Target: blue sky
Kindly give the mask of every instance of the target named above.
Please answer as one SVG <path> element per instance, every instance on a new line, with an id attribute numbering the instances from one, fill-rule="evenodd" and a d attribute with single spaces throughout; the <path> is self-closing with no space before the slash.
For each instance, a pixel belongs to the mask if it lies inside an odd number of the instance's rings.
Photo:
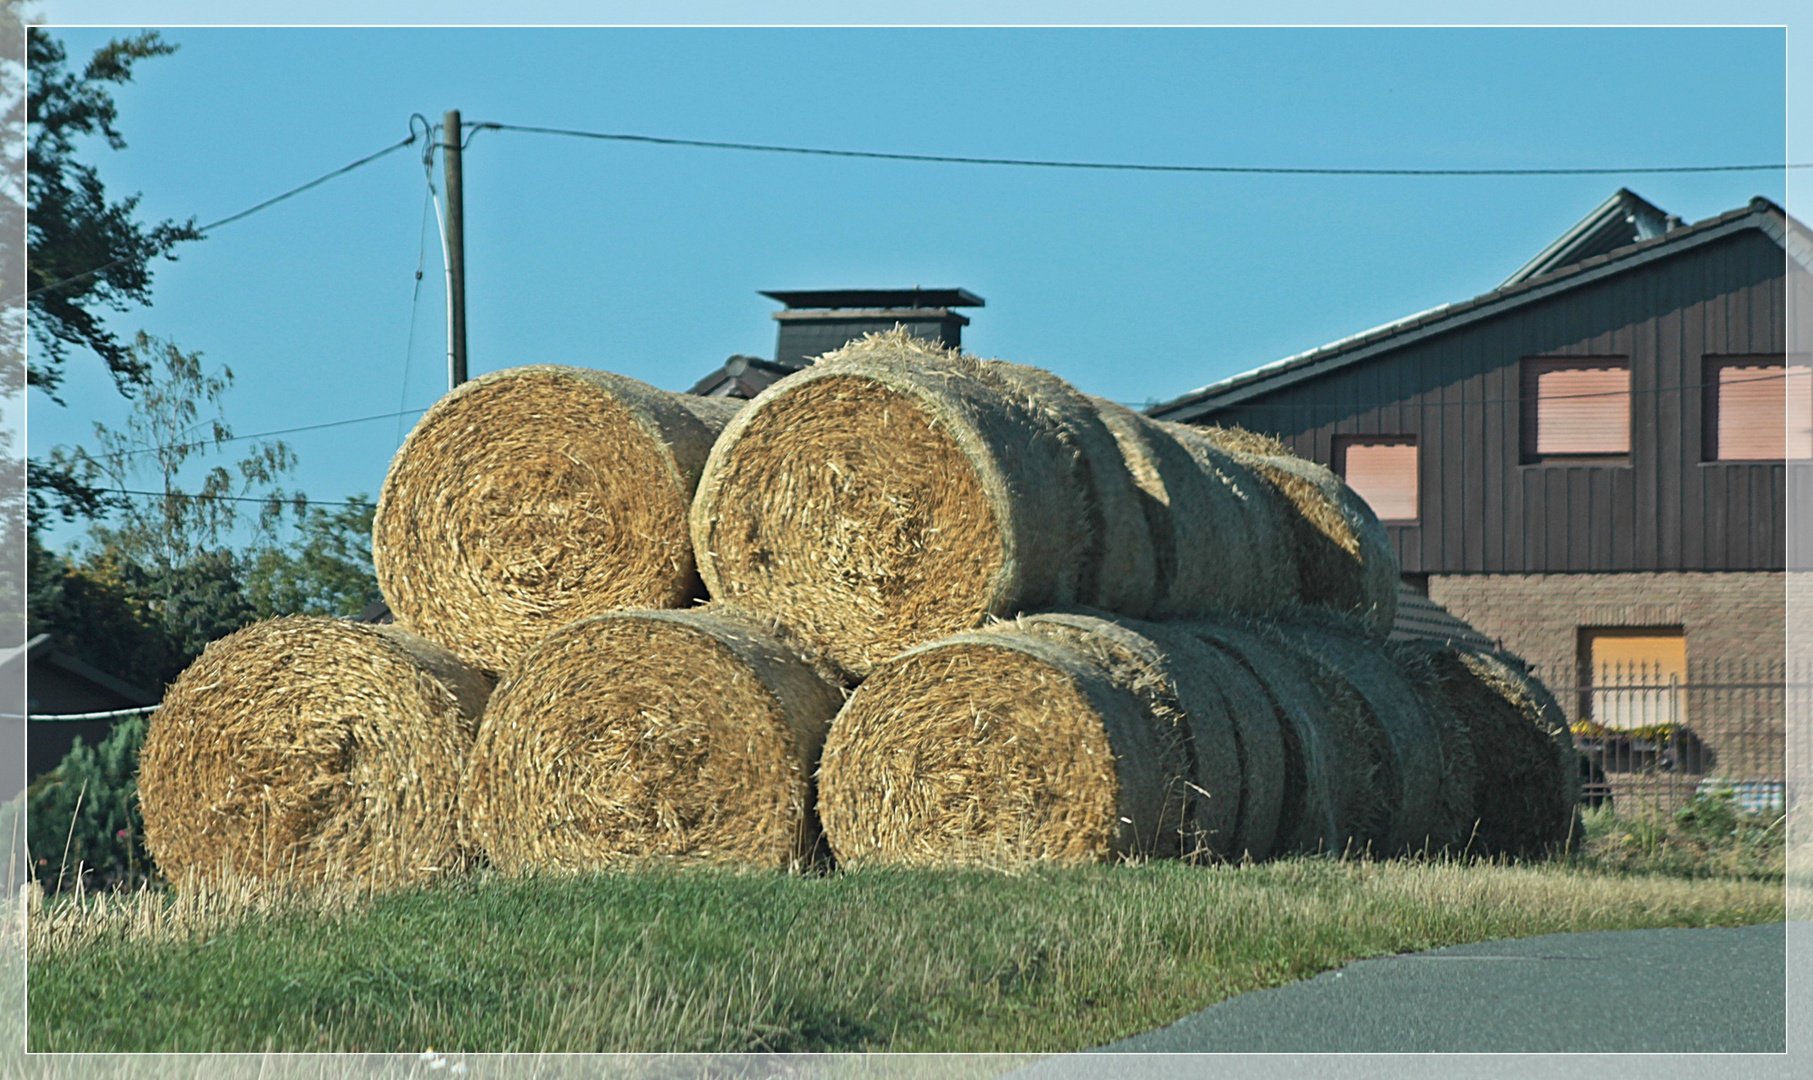
<path id="1" fill-rule="evenodd" d="M 113 192 L 142 192 L 144 216 L 217 219 L 403 137 L 411 113 L 642 134 L 904 152 L 1161 163 L 1397 167 L 1634 166 L 1782 161 L 1786 69 L 1782 29 L 911 29 L 429 29 L 171 28 L 178 54 L 146 63 L 118 98 L 129 149 L 90 153 Z M 1554 178 L 1229 177 L 1071 172 L 768 156 L 481 132 L 465 155 L 471 371 L 539 361 L 597 366 L 682 390 L 733 352 L 772 354 L 775 307 L 757 289 L 960 285 L 988 299 L 964 334 L 972 351 L 1049 368 L 1089 392 L 1132 403 L 1162 398 L 1409 313 L 1488 290 L 1621 184 L 1690 221 L 1786 191 L 1780 173 Z M 446 385 L 440 264 L 419 158 L 409 149 L 216 233 L 158 269 L 154 306 L 114 316 L 119 331 L 149 330 L 235 370 L 227 418 L 243 434 L 426 407 Z M 376 492 L 407 421 L 392 419 L 285 436 L 302 459 L 297 482 L 317 499 Z M 118 421 L 126 407 L 93 359 L 73 359 L 62 409 L 31 395 L 31 450 L 86 440 L 92 419 Z M 73 57 L 103 43 L 112 31 L 62 29 Z M 52 5 L 106 23 L 109 4 Z"/>

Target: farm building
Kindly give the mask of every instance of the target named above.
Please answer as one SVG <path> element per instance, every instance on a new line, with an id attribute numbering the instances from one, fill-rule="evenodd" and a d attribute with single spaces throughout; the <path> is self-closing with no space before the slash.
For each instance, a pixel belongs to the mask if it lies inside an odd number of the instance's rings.
<path id="1" fill-rule="evenodd" d="M 1765 198 L 1691 225 L 1621 189 L 1489 293 L 1415 314 L 1201 388 L 1148 410 L 1157 419 L 1262 430 L 1342 475 L 1385 520 L 1409 586 L 1525 658 L 1559 695 L 1582 733 L 1612 729 L 1602 746 L 1608 769 L 1663 769 L 1687 780 L 1715 774 L 1771 795 L 1782 776 L 1786 523 L 1791 461 L 1813 457 L 1813 373 L 1805 357 L 1787 355 L 1785 277 L 1790 220 Z"/>

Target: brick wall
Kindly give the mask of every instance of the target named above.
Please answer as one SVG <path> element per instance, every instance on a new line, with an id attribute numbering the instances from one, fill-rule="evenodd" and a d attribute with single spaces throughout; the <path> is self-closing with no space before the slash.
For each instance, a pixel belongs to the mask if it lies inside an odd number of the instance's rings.
<path id="1" fill-rule="evenodd" d="M 1773 572 L 1508 575 L 1430 575 L 1429 597 L 1533 665 L 1545 682 L 1557 687 L 1573 684 L 1578 674 L 1578 630 L 1582 627 L 1682 626 L 1685 634 L 1690 682 L 1706 679 L 1718 668 L 1722 678 L 1747 663 L 1779 668 L 1785 658 L 1785 574 Z"/>
<path id="2" fill-rule="evenodd" d="M 1785 692 L 1781 684 L 1785 652 L 1786 574 L 1775 572 L 1506 575 L 1431 575 L 1429 597 L 1530 663 L 1573 720 L 1590 707 L 1579 689 L 1579 630 L 1583 627 L 1682 627 L 1688 662 L 1688 685 L 1677 691 L 1641 695 L 1659 717 L 1676 717 L 1686 729 L 1669 743 L 1668 763 L 1648 744 L 1633 743 L 1619 751 L 1603 748 L 1598 757 L 1618 801 L 1655 797 L 1671 805 L 1691 796 L 1705 775 L 1779 780 L 1783 775 Z M 1602 706 L 1618 697 L 1615 692 L 1596 698 Z"/>

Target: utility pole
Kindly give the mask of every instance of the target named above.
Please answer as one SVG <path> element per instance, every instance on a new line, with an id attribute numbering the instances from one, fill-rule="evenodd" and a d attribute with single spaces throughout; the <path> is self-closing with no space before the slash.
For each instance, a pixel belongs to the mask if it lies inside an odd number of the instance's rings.
<path id="1" fill-rule="evenodd" d="M 450 391 L 467 380 L 467 366 L 461 153 L 461 119 L 459 110 L 450 110 L 444 113 L 442 143 L 446 200 L 444 233 L 447 247 L 447 288 L 449 387 Z"/>

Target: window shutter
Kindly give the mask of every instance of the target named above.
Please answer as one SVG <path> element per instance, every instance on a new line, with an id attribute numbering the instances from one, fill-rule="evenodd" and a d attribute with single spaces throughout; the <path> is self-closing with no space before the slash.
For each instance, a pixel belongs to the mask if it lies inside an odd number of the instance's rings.
<path id="1" fill-rule="evenodd" d="M 1345 446 L 1342 465 L 1343 477 L 1351 489 L 1367 502 L 1382 521 L 1409 521 L 1418 518 L 1418 454 L 1415 442 L 1397 439 L 1386 442 L 1353 442 Z"/>
<path id="2" fill-rule="evenodd" d="M 1684 636 L 1680 628 L 1582 630 L 1587 642 L 1592 719 L 1608 728 L 1630 729 L 1662 724 L 1682 724 L 1686 722 L 1687 657 Z"/>
<path id="3" fill-rule="evenodd" d="M 1630 453 L 1630 383 L 1628 366 L 1622 361 L 1531 361 L 1526 370 L 1526 403 L 1534 412 L 1533 451 L 1539 455 L 1606 455 Z"/>
<path id="4" fill-rule="evenodd" d="M 1714 389 L 1716 396 L 1716 460 L 1775 460 L 1813 457 L 1813 369 L 1797 365 L 1726 362 L 1719 364 Z"/>

